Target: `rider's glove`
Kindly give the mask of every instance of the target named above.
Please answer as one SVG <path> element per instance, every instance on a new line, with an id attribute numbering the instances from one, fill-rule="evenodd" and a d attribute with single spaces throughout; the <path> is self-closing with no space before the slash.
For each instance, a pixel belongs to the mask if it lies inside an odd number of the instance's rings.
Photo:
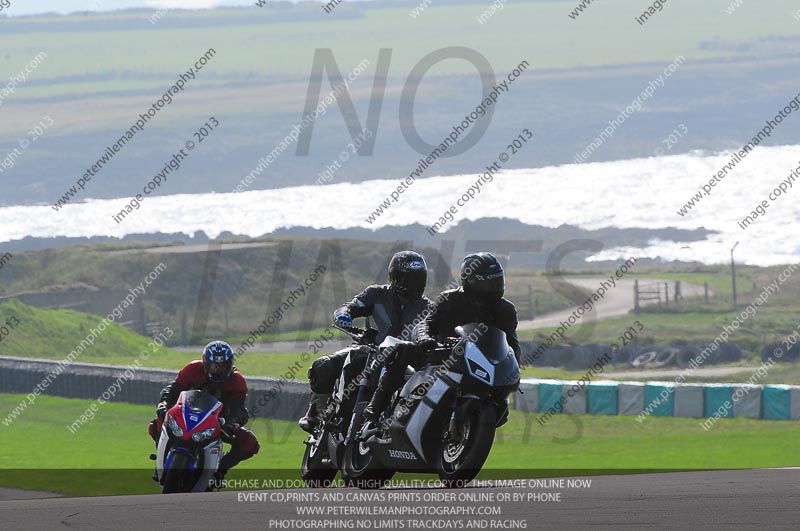
<path id="1" fill-rule="evenodd" d="M 158 404 L 156 412 L 158 418 L 159 418 L 163 421 L 169 408 L 167 404 L 167 402 L 163 401 Z"/>
<path id="2" fill-rule="evenodd" d="M 235 422 L 225 422 L 220 428 L 223 433 L 227 436 L 231 438 L 235 437 L 240 428 L 240 424 Z"/>
<path id="3" fill-rule="evenodd" d="M 421 339 L 416 342 L 417 349 L 422 353 L 427 353 L 438 347 L 438 342 L 433 338 L 427 337 Z"/>
<path id="4" fill-rule="evenodd" d="M 347 328 L 352 327 L 353 322 L 353 318 L 347 311 L 337 310 L 334 314 L 334 322 L 339 326 Z"/>

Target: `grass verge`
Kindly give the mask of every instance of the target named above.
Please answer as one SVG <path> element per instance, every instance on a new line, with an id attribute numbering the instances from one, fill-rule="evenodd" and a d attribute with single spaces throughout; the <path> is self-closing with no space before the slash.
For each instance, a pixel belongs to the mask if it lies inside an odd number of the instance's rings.
<path id="1" fill-rule="evenodd" d="M 640 424 L 632 417 L 594 416 L 555 416 L 542 427 L 536 421 L 537 416 L 513 411 L 508 424 L 498 431 L 493 449 L 481 477 L 542 477 L 571 474 L 607 474 L 667 470 L 751 468 L 794 466 L 799 464 L 796 449 L 796 423 L 742 419 L 721 419 L 708 433 L 701 428 L 698 419 L 668 418 L 648 418 Z M 41 396 L 36 403 L 10 426 L 0 426 L 5 449 L 0 456 L 0 486 L 53 491 L 78 496 L 158 493 L 157 485 L 150 479 L 154 465 L 147 457 L 154 450 L 146 428 L 153 413 L 153 407 L 118 403 L 105 404 L 95 419 L 73 435 L 65 427 L 89 405 L 89 401 Z M 268 475 L 297 478 L 303 450 L 303 435 L 293 422 L 256 419 L 249 425 L 260 439 L 261 452 L 229 473 L 229 479 L 263 478 Z M 0 411 L 8 411 L 23 399 L 23 395 L 0 394 Z"/>

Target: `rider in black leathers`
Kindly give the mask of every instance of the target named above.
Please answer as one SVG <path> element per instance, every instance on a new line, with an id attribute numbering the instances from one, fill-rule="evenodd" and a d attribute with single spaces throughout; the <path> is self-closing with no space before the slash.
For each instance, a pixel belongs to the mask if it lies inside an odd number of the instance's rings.
<path id="1" fill-rule="evenodd" d="M 350 302 L 343 305 L 334 312 L 334 322 L 345 327 L 352 326 L 353 318 L 369 317 L 377 333 L 373 342 L 378 345 L 387 335 L 411 338 L 413 328 L 427 310 L 431 301 L 423 295 L 427 280 L 427 266 L 422 255 L 413 251 L 401 251 L 392 256 L 388 269 L 389 284 L 368 286 Z M 343 349 L 333 354 L 318 358 L 312 365 L 308 372 L 311 394 L 309 410 L 299 421 L 300 428 L 311 433 L 319 422 L 319 417 L 333 390 L 335 382 L 340 377 L 346 357 L 350 354 L 349 377 L 353 377 L 364 368 L 368 351 L 357 346 Z"/>
<path id="2" fill-rule="evenodd" d="M 414 343 L 401 344 L 386 360 L 386 371 L 382 376 L 370 403 L 364 410 L 365 419 L 375 421 L 386 407 L 391 396 L 402 384 L 406 366 L 411 365 L 418 370 L 427 363 L 426 353 L 436 346 L 437 340 L 455 336 L 455 326 L 476 322 L 496 327 L 504 331 L 518 361 L 521 355 L 520 347 L 516 332 L 518 320 L 515 305 L 503 297 L 505 284 L 503 267 L 491 253 L 482 252 L 464 257 L 461 268 L 461 287 L 443 292 L 437 297 L 431 312 L 414 330 Z"/>

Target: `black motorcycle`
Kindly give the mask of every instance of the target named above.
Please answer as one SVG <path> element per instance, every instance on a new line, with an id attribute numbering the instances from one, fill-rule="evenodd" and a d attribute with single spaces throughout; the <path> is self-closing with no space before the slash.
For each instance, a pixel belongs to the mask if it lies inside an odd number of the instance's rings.
<path id="1" fill-rule="evenodd" d="M 342 474 L 353 484 L 361 488 L 379 488 L 388 482 L 396 472 L 436 473 L 446 487 L 461 486 L 475 478 L 480 471 L 491 450 L 496 429 L 508 419 L 508 396 L 519 388 L 520 376 L 519 365 L 503 330 L 480 323 L 472 323 L 456 328 L 457 338 L 449 338 L 428 356 L 429 364 L 421 370 L 407 375 L 406 383 L 395 395 L 377 423 L 365 422 L 362 413 L 377 383 L 376 369 L 362 378 L 344 454 Z M 386 350 L 411 345 L 390 337 L 379 346 L 379 358 Z M 369 360 L 367 366 L 378 367 L 374 360 Z"/>
<path id="2" fill-rule="evenodd" d="M 351 337 L 355 344 L 347 348 L 348 352 L 340 376 L 336 382 L 331 396 L 324 411 L 320 413 L 320 422 L 304 443 L 306 447 L 301 464 L 301 477 L 309 487 L 326 487 L 331 485 L 341 467 L 345 439 L 350 423 L 358 391 L 359 374 L 364 370 L 365 362 L 377 349 L 374 343 L 377 331 L 369 328 L 364 330 L 353 327 L 342 327 L 333 323 L 332 327 L 337 328 Z"/>

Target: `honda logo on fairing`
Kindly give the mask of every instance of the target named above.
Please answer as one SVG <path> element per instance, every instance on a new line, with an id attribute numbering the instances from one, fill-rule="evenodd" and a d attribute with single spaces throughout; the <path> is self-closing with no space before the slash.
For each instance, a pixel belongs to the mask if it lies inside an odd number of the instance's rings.
<path id="1" fill-rule="evenodd" d="M 411 452 L 391 449 L 390 449 L 388 451 L 390 457 L 402 459 L 413 460 L 417 459 L 415 455 Z"/>

